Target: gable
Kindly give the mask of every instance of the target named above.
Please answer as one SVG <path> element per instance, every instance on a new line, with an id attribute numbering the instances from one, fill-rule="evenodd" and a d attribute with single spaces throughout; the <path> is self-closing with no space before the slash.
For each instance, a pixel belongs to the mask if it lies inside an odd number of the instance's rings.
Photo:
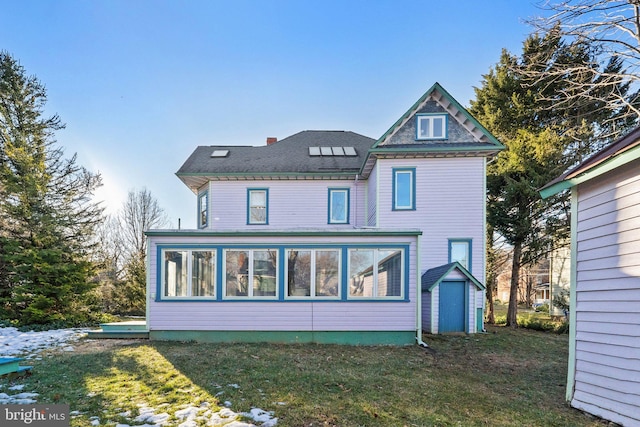
<path id="1" fill-rule="evenodd" d="M 398 119 L 374 145 L 371 150 L 362 171 L 363 176 L 368 176 L 377 158 L 418 157 L 488 157 L 496 154 L 505 147 L 444 89 L 436 82 L 403 116 Z M 446 117 L 446 131 L 444 137 L 433 136 L 426 138 L 419 137 L 418 118 L 432 115 Z"/>
<path id="2" fill-rule="evenodd" d="M 453 262 L 448 264 L 443 265 L 427 270 L 421 277 L 421 288 L 423 292 L 430 292 L 445 279 L 448 275 L 454 271 L 457 271 L 465 277 L 467 281 L 469 281 L 475 285 L 477 289 L 484 290 L 485 286 L 480 282 L 466 269 L 458 262 Z"/>

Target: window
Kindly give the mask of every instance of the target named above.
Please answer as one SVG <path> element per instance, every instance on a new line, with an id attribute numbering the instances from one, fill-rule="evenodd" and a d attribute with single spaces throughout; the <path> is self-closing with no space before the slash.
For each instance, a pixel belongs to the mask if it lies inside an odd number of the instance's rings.
<path id="1" fill-rule="evenodd" d="M 216 258 L 215 251 L 195 250 L 164 250 L 164 267 L 162 271 L 162 285 L 163 289 L 162 294 L 162 298 L 203 297 L 215 297 L 215 272 Z"/>
<path id="2" fill-rule="evenodd" d="M 441 139 L 446 139 L 447 137 L 448 114 L 418 114 L 416 117 L 416 140 Z"/>
<path id="3" fill-rule="evenodd" d="M 205 228 L 208 224 L 208 193 L 206 191 L 198 195 L 198 228 Z"/>
<path id="4" fill-rule="evenodd" d="M 233 249 L 225 250 L 225 297 L 276 297 L 278 278 L 277 274 L 278 256 L 278 251 L 274 249 L 245 249 L 239 250 Z"/>
<path id="5" fill-rule="evenodd" d="M 329 188 L 329 201 L 328 224 L 349 224 L 349 189 L 345 189 Z"/>
<path id="6" fill-rule="evenodd" d="M 247 224 L 268 224 L 268 189 L 248 189 L 248 211 Z"/>
<path id="7" fill-rule="evenodd" d="M 340 269 L 340 251 L 336 249 L 290 249 L 286 251 L 287 269 L 286 275 L 287 297 L 313 297 L 322 298 L 339 297 Z"/>
<path id="8" fill-rule="evenodd" d="M 449 262 L 457 261 L 465 268 L 471 272 L 471 239 L 449 239 Z"/>
<path id="9" fill-rule="evenodd" d="M 403 294 L 403 251 L 399 249 L 351 249 L 349 253 L 349 298 L 401 298 Z"/>
<path id="10" fill-rule="evenodd" d="M 415 210 L 415 196 L 416 192 L 415 185 L 415 168 L 403 168 L 397 169 L 393 168 L 393 175 L 392 191 L 393 195 L 393 210 Z"/>

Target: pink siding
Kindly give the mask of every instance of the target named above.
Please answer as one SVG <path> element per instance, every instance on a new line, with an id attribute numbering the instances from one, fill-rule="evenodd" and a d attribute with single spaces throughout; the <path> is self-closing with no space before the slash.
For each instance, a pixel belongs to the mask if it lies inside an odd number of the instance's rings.
<path id="1" fill-rule="evenodd" d="M 319 237 L 263 237 L 258 242 L 256 237 L 226 237 L 222 238 L 200 237 L 152 237 L 149 241 L 150 253 L 149 290 L 149 313 L 147 323 L 150 330 L 222 330 L 327 331 L 414 331 L 416 327 L 416 265 L 415 254 L 416 250 L 415 237 L 376 237 L 372 239 L 365 237 Z M 246 301 L 198 302 L 155 302 L 157 274 L 157 245 L 186 244 L 264 244 L 285 245 L 332 243 L 337 245 L 361 243 L 376 244 L 389 243 L 410 244 L 409 257 L 410 270 L 406 273 L 409 284 L 409 301 L 359 302 L 256 302 Z"/>
<path id="2" fill-rule="evenodd" d="M 424 270 L 448 263 L 448 238 L 472 238 L 472 260 L 471 273 L 482 282 L 484 279 L 484 205 L 485 201 L 484 180 L 484 158 L 435 158 L 427 159 L 378 160 L 380 187 L 378 214 L 379 218 L 379 227 L 383 228 L 408 226 L 423 229 L 421 266 Z M 392 211 L 392 169 L 400 167 L 416 167 L 416 211 Z"/>
<path id="3" fill-rule="evenodd" d="M 576 292 L 576 306 L 574 312 L 576 319 L 575 384 L 572 405 L 618 423 L 633 425 L 640 425 L 640 172 L 640 161 L 636 161 L 578 186 Z"/>
<path id="4" fill-rule="evenodd" d="M 291 180 L 275 180 L 271 181 L 215 181 L 211 182 L 209 194 L 210 206 L 210 224 L 208 228 L 216 230 L 237 229 L 247 228 L 247 188 L 269 188 L 268 209 L 268 218 L 269 222 L 268 226 L 250 225 L 251 229 L 270 228 L 321 227 L 344 227 L 348 228 L 364 224 L 364 203 L 366 187 L 366 182 L 321 180 L 315 181 L 303 180 L 299 181 Z M 346 225 L 328 224 L 328 188 L 349 188 L 351 205 L 350 210 L 350 223 Z"/>

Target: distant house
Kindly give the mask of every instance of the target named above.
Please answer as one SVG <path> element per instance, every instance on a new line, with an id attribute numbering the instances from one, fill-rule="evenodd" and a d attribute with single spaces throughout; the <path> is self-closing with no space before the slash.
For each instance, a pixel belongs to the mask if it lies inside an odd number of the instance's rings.
<path id="1" fill-rule="evenodd" d="M 574 407 L 623 425 L 640 426 L 640 128 L 638 128 L 548 184 L 541 191 L 541 196 L 548 197 L 566 189 L 571 189 L 571 295 L 570 338 L 567 398 Z"/>
<path id="2" fill-rule="evenodd" d="M 473 333 L 483 328 L 485 257 L 485 190 L 486 162 L 504 147 L 440 86 L 437 82 L 377 140 L 348 131 L 304 131 L 283 139 L 269 138 L 264 146 L 198 146 L 176 174 L 195 193 L 198 230 L 147 230 L 149 246 L 147 324 L 151 339 L 222 341 L 320 342 L 363 344 L 406 344 L 421 340 L 423 324 L 431 334 L 445 329 Z M 452 263 L 456 266 L 443 272 L 423 293 L 422 275 L 429 270 Z"/>

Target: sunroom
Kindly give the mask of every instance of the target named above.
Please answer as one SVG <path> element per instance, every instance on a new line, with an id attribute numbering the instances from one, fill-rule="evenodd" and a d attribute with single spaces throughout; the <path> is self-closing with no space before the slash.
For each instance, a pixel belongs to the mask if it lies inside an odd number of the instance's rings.
<path id="1" fill-rule="evenodd" d="M 338 342 L 356 344 L 409 344 L 414 342 L 419 329 L 416 252 L 418 238 L 421 232 L 417 230 L 352 230 L 245 231 L 163 230 L 148 230 L 148 285 L 147 324 L 151 339 L 189 339 L 204 341 Z"/>

